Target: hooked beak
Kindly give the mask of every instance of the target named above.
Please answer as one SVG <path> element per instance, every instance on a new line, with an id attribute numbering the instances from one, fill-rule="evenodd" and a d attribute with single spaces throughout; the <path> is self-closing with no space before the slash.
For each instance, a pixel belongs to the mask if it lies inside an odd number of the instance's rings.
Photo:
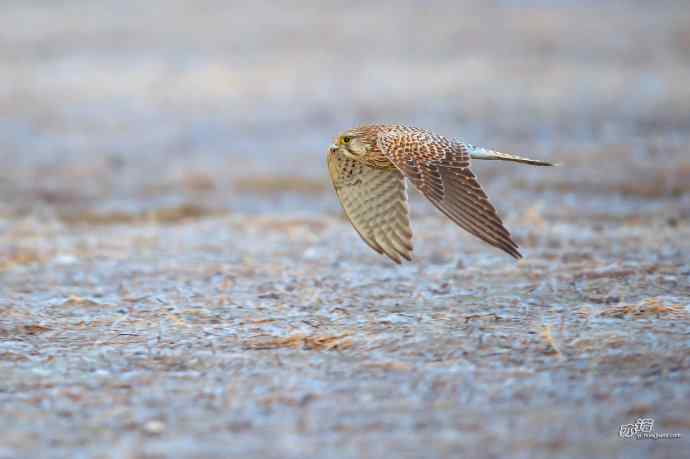
<path id="1" fill-rule="evenodd" d="M 335 144 L 331 144 L 331 146 L 329 148 L 329 152 L 336 152 L 334 151 L 338 150 L 339 146 Z"/>

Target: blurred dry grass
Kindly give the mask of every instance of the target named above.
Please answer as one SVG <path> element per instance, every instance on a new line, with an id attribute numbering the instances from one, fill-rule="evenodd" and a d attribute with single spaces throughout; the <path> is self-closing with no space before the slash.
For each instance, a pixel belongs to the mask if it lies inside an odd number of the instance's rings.
<path id="1" fill-rule="evenodd" d="M 175 223 L 218 215 L 221 213 L 209 210 L 195 204 L 183 204 L 175 207 L 154 209 L 149 211 L 132 213 L 123 211 L 106 213 L 101 212 L 83 211 L 59 214 L 59 218 L 63 223 L 70 224 L 113 225 L 134 224 L 143 222 L 162 223 Z"/>
<path id="2" fill-rule="evenodd" d="M 511 183 L 515 188 L 525 188 L 538 193 L 543 193 L 549 191 L 556 191 L 562 193 L 577 193 L 581 195 L 614 193 L 635 198 L 651 199 L 662 198 L 680 198 L 690 193 L 690 162 L 681 160 L 681 161 L 651 169 L 647 167 L 639 166 L 625 167 L 626 177 L 616 180 L 593 180 L 581 177 L 575 179 L 545 180 L 535 183 L 524 180 L 516 180 Z M 598 159 L 591 162 L 598 162 Z"/>
<path id="3" fill-rule="evenodd" d="M 253 338 L 244 343 L 244 348 L 251 350 L 269 349 L 290 348 L 294 348 L 308 350 L 343 350 L 352 347 L 352 342 L 348 334 L 335 336 L 314 336 L 294 335 L 286 338 L 280 337 L 279 338 L 273 337 Z"/>
<path id="4" fill-rule="evenodd" d="M 325 180 L 313 180 L 297 177 L 248 177 L 244 178 L 239 178 L 234 181 L 234 189 L 241 193 L 252 193 L 269 195 L 274 194 L 289 193 L 312 194 L 319 194 L 324 192 L 329 189 Z"/>
<path id="5" fill-rule="evenodd" d="M 657 298 L 644 299 L 642 303 L 633 305 L 623 304 L 606 309 L 599 314 L 604 317 L 623 318 L 628 316 L 632 316 L 636 318 L 653 317 L 660 319 L 675 320 L 679 319 L 687 321 L 690 319 L 690 313 L 684 305 L 677 304 L 665 305 Z"/>

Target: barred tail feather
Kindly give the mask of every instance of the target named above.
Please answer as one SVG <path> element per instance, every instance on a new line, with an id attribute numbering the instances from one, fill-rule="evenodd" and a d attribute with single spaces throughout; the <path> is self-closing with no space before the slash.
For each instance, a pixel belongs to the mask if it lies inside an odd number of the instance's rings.
<path id="1" fill-rule="evenodd" d="M 485 160 L 497 160 L 510 161 L 527 164 L 538 166 L 556 166 L 559 164 L 545 161 L 532 159 L 516 155 L 508 154 L 471 145 L 466 145 L 472 159 Z"/>

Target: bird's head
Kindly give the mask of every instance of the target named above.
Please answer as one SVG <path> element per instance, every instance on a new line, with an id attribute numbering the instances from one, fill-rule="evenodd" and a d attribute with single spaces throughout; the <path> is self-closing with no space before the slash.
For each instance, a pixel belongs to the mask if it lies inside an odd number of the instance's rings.
<path id="1" fill-rule="evenodd" d="M 367 131 L 360 128 L 357 128 L 346 131 L 338 136 L 336 138 L 330 148 L 331 151 L 338 151 L 347 157 L 354 159 L 363 157 L 375 147 L 375 137 L 369 136 Z"/>

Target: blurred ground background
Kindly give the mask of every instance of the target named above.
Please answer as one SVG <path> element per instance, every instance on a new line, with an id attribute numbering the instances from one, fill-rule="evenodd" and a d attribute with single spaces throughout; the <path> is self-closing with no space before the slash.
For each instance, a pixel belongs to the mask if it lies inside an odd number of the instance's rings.
<path id="1" fill-rule="evenodd" d="M 145 458 L 172 457 L 686 457 L 690 456 L 690 11 L 686 1 L 507 1 L 295 2 L 162 1 L 118 2 L 4 0 L 0 12 L 0 458 L 59 457 Z M 325 151 L 337 132 L 367 122 L 399 122 L 424 127 L 477 144 L 561 162 L 561 169 L 532 168 L 505 163 L 475 163 L 475 170 L 527 257 L 518 263 L 462 233 L 417 196 L 412 196 L 417 259 L 399 268 L 368 249 L 343 218 L 325 171 Z M 680 433 L 677 440 L 621 440 L 618 428 L 641 417 L 654 418 L 656 432 Z"/>

